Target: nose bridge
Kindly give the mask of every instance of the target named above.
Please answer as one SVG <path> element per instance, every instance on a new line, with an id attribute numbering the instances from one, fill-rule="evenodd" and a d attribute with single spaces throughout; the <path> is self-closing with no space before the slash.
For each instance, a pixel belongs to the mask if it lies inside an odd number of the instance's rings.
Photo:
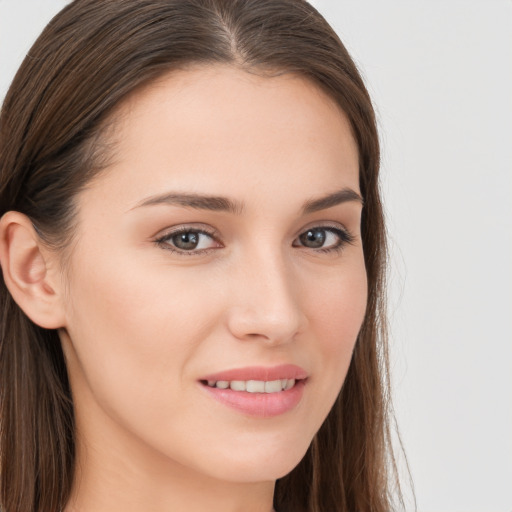
<path id="1" fill-rule="evenodd" d="M 292 266 L 279 246 L 260 245 L 241 258 L 236 274 L 236 281 L 232 306 L 229 318 L 229 327 L 234 335 L 242 339 L 251 339 L 259 337 L 275 344 L 290 341 L 303 327 L 305 319 L 301 306 L 298 291 L 298 284 L 294 278 Z"/>

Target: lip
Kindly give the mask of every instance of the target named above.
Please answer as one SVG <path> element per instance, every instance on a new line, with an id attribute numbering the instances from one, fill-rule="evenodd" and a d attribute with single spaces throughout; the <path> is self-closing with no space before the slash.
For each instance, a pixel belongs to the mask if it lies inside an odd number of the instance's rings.
<path id="1" fill-rule="evenodd" d="M 244 381 L 249 380 L 254 380 L 269 381 L 281 379 L 291 379 L 302 380 L 308 377 L 307 372 L 302 368 L 296 365 L 290 364 L 284 364 L 272 367 L 254 366 L 228 370 L 204 376 L 200 379 L 205 381 L 212 380 L 218 381 L 221 380 L 227 381 L 240 380 Z"/>
<path id="2" fill-rule="evenodd" d="M 271 367 L 250 367 L 228 370 L 204 376 L 199 382 L 204 392 L 217 401 L 240 413 L 257 418 L 269 418 L 278 416 L 290 411 L 298 405 L 302 398 L 308 375 L 305 370 L 295 365 L 288 364 Z M 235 391 L 231 389 L 222 389 L 209 386 L 205 383 L 209 380 L 219 381 L 248 380 L 257 380 L 270 381 L 280 379 L 295 379 L 297 383 L 290 389 L 273 393 L 252 393 L 244 391 Z"/>

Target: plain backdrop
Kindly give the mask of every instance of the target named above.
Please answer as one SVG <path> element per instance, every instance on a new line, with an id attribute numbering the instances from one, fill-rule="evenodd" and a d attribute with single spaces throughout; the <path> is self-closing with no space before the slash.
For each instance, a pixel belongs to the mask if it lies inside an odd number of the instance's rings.
<path id="1" fill-rule="evenodd" d="M 512 198 L 512 1 L 508 0 L 351 0 L 317 0 L 312 2 L 336 29 L 366 79 L 378 113 L 383 151 L 382 181 L 390 239 L 390 288 L 391 350 L 396 414 L 413 478 L 419 512 L 512 512 Z M 42 28 L 66 2 L 62 0 L 0 0 L 0 97 L 1 101 L 19 64 Z"/>

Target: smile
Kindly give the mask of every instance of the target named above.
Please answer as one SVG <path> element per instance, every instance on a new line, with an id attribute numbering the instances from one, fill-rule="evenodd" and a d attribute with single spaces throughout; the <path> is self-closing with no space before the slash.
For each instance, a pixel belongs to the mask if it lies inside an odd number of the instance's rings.
<path id="1" fill-rule="evenodd" d="M 308 373 L 302 368 L 291 364 L 285 364 L 272 367 L 249 367 L 227 370 L 206 376 L 199 381 L 203 390 L 216 401 L 231 409 L 248 416 L 263 418 L 279 416 L 295 409 L 301 401 L 304 393 L 305 386 L 309 379 Z"/>
<path id="2" fill-rule="evenodd" d="M 221 380 L 217 381 L 213 380 L 204 381 L 209 387 L 221 389 L 230 389 L 236 391 L 244 391 L 250 393 L 277 393 L 288 390 L 294 387 L 295 383 L 295 379 L 280 379 L 269 381 L 257 380 L 246 380 L 248 381 L 236 380 L 231 381 Z"/>

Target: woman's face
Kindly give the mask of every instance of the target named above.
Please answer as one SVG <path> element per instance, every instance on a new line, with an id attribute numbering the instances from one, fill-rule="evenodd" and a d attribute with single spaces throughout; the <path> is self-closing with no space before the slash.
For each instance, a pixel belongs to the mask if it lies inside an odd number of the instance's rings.
<path id="1" fill-rule="evenodd" d="M 125 461 L 129 466 L 172 467 L 225 480 L 243 482 L 273 480 L 286 474 L 299 462 L 333 404 L 342 386 L 365 311 L 367 286 L 360 233 L 361 203 L 359 199 L 358 154 L 348 121 L 334 102 L 308 81 L 293 75 L 266 78 L 224 66 L 199 67 L 175 72 L 132 96 L 119 111 L 112 164 L 79 195 L 77 239 L 66 272 L 66 324 L 61 333 L 75 401 L 78 436 L 90 453 Z"/>

